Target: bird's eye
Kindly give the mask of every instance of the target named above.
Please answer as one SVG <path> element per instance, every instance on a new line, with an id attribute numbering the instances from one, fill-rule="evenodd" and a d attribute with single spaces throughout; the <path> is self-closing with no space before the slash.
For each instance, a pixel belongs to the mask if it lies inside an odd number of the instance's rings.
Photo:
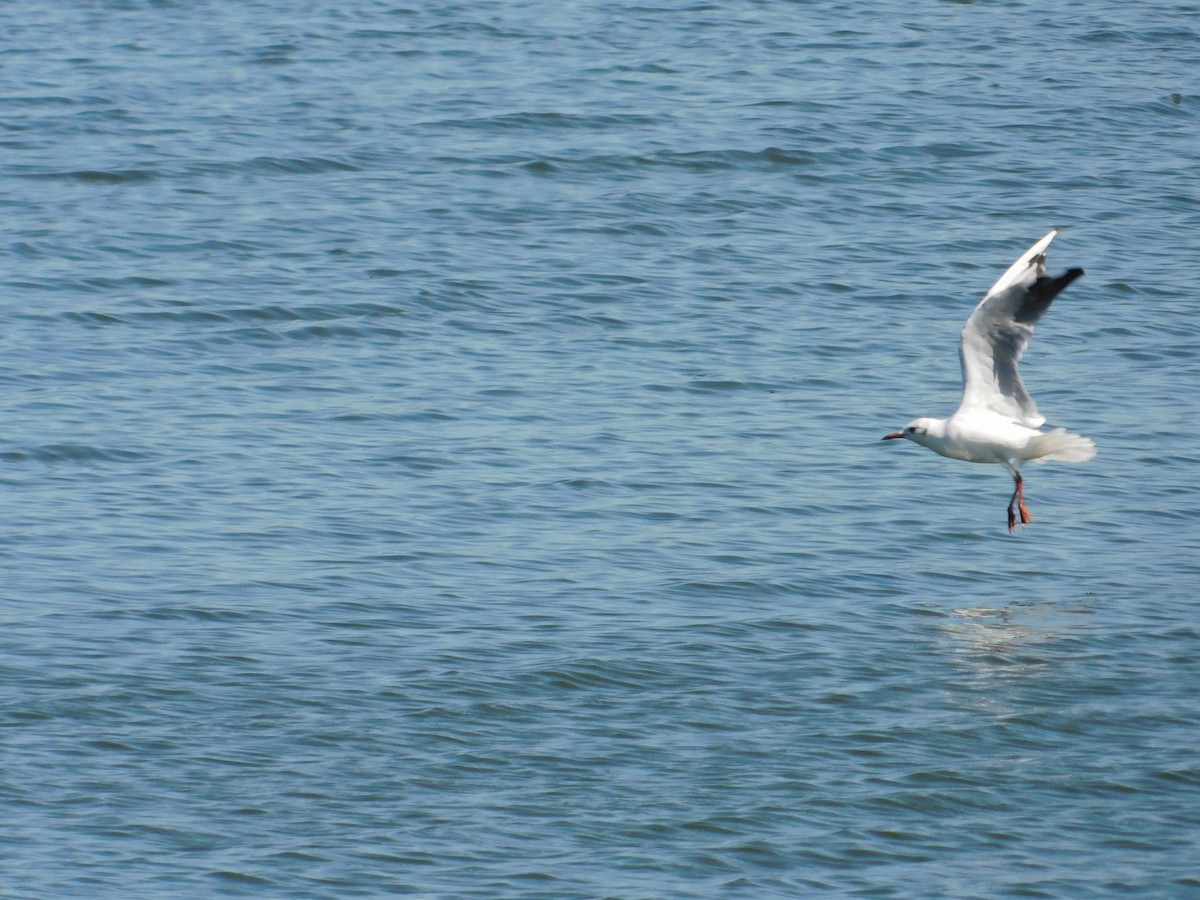
<path id="1" fill-rule="evenodd" d="M 906 429 L 908 433 L 912 433 L 916 432 L 916 428 L 912 426 L 910 426 Z"/>

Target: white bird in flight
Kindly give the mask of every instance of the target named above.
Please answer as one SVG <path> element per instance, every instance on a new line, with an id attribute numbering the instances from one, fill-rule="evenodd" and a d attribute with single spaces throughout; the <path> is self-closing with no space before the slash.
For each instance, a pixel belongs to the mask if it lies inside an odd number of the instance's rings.
<path id="1" fill-rule="evenodd" d="M 1007 511 L 1009 532 L 1015 531 L 1017 506 L 1023 528 L 1031 520 L 1023 499 L 1023 480 L 1018 467 L 1025 460 L 1083 462 L 1095 457 L 1096 449 L 1093 440 L 1058 427 L 1046 433 L 1039 430 L 1045 421 L 1023 385 L 1016 366 L 1032 336 L 1033 327 L 1057 295 L 1084 273 L 1081 268 L 1072 268 L 1057 277 L 1046 277 L 1044 252 L 1060 229 L 1054 229 L 1027 250 L 989 290 L 967 321 L 961 334 L 960 353 L 964 384 L 961 406 L 947 419 L 916 418 L 901 431 L 885 435 L 883 440 L 907 439 L 947 457 L 971 462 L 1000 464 L 1012 475 L 1015 486 Z"/>

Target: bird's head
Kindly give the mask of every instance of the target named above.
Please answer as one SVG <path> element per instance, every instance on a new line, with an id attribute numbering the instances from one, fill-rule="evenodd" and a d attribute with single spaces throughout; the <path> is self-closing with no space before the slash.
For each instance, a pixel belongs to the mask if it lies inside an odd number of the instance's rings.
<path id="1" fill-rule="evenodd" d="M 944 421 L 922 417 L 912 421 L 901 431 L 888 434 L 884 436 L 882 440 L 907 439 L 927 447 L 930 439 L 940 437 Z"/>

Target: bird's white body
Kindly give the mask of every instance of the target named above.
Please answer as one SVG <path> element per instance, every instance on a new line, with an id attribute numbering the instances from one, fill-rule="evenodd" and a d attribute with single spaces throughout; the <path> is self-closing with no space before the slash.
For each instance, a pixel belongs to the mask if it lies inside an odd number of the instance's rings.
<path id="1" fill-rule="evenodd" d="M 926 447 L 943 456 L 970 462 L 1000 464 L 1012 474 L 1016 485 L 1009 507 L 1009 529 L 1014 529 L 1013 503 L 1019 503 L 1022 524 L 1030 520 L 1022 498 L 1021 463 L 1028 461 L 1086 461 L 1095 455 L 1095 446 L 1091 439 L 1057 428 L 1045 433 L 1040 430 L 1045 421 L 1020 379 L 1016 365 L 1033 334 L 1033 326 L 1061 291 L 1084 272 L 1074 268 L 1055 278 L 1045 276 L 1045 250 L 1058 233 L 1056 228 L 1028 249 L 997 281 L 973 311 L 961 333 L 960 352 L 964 384 L 961 406 L 947 419 L 917 418 L 901 432 L 889 434 L 884 439 L 904 438 Z"/>
<path id="2" fill-rule="evenodd" d="M 986 410 L 970 410 L 956 414 L 948 419 L 920 419 L 916 421 L 924 431 L 916 431 L 906 437 L 944 456 L 970 462 L 1003 464 L 1007 462 L 1017 462 L 1033 458 L 1031 442 L 1040 433 L 1009 418 Z"/>
<path id="3" fill-rule="evenodd" d="M 946 457 L 971 462 L 1001 464 L 1013 472 L 1025 461 L 1085 461 L 1095 455 L 1094 443 L 1089 439 L 1058 428 L 1046 433 L 1019 423 L 1006 416 L 986 410 L 960 410 L 948 419 L 923 418 L 914 421 L 909 427 L 925 428 L 903 436 Z"/>

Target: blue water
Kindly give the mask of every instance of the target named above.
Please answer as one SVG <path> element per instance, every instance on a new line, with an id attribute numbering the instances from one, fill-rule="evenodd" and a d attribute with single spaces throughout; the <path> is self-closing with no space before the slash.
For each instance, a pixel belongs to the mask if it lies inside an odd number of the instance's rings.
<path id="1" fill-rule="evenodd" d="M 378 896 L 587 898 L 877 896 L 914 897 L 1200 896 L 1200 501 L 1200 299 L 1200 19 L 1188 4 L 878 3 L 618 3 L 16 2 L 0 7 L 0 304 L 0 515 L 0 895 L 18 897 Z M 1050 269 L 1086 269 L 1040 324 L 1022 371 L 1048 419 L 1097 440 L 1093 462 L 1027 467 L 1030 528 L 1006 533 L 1007 475 L 878 439 L 918 415 L 947 415 L 958 402 L 957 331 L 984 290 L 1022 250 L 1055 225 Z"/>

